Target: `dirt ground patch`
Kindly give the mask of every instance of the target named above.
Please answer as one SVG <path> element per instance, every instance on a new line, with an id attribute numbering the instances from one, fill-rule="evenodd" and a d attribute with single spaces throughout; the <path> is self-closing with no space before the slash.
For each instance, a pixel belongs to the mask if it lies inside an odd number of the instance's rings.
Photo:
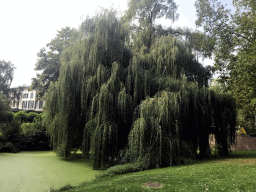
<path id="1" fill-rule="evenodd" d="M 144 184 L 143 185 L 147 187 L 159 188 L 163 186 L 163 185 L 159 183 L 149 182 Z"/>

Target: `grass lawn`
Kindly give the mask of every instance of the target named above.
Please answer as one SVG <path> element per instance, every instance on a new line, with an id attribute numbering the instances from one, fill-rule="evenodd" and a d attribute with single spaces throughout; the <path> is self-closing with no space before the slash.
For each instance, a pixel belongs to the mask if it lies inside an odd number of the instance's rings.
<path id="1" fill-rule="evenodd" d="M 122 175 L 116 175 L 109 177 L 97 179 L 90 182 L 84 182 L 81 186 L 68 190 L 73 192 L 96 191 L 112 191 L 110 192 L 119 191 L 169 191 L 167 192 L 176 191 L 196 191 L 194 192 L 209 191 L 256 191 L 256 151 L 246 151 L 242 152 L 233 152 L 229 158 L 221 158 L 194 162 L 193 164 L 156 169 L 133 173 L 130 173 Z M 144 184 L 150 182 L 151 182 L 163 185 L 158 188 L 144 186 Z"/>

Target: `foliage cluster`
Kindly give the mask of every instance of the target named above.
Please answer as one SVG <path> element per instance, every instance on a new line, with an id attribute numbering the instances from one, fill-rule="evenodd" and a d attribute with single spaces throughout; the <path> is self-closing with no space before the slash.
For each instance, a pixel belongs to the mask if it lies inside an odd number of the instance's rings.
<path id="1" fill-rule="evenodd" d="M 233 142 L 235 130 L 235 104 L 232 98 L 224 95 L 217 94 L 207 89 L 208 81 L 211 75 L 209 70 L 201 65 L 196 59 L 190 48 L 170 34 L 161 35 L 151 29 L 151 26 L 139 26 L 144 28 L 136 34 L 130 35 L 132 33 L 122 19 L 118 19 L 114 11 L 102 10 L 102 12 L 92 18 L 88 17 L 80 26 L 78 38 L 62 51 L 59 81 L 52 83 L 45 96 L 46 101 L 44 121 L 51 139 L 51 145 L 59 156 L 67 157 L 74 148 L 81 148 L 85 159 L 91 156 L 94 169 L 103 169 L 121 162 L 130 163 L 140 163 L 143 167 L 148 168 L 168 166 L 197 156 L 198 147 L 200 151 L 199 156 L 203 158 L 209 156 L 209 133 L 215 134 L 218 142 L 220 155 L 227 155 L 229 143 Z"/>
<path id="2" fill-rule="evenodd" d="M 7 98 L 2 94 L 0 92 L 0 123 L 4 122 L 9 121 L 12 117 L 9 112 L 10 111 L 9 102 Z"/>
<path id="3" fill-rule="evenodd" d="M 17 109 L 19 105 L 21 100 L 22 100 L 22 93 L 24 89 L 25 86 L 17 86 L 19 87 L 12 88 L 11 87 L 10 92 L 8 97 L 10 101 L 10 102 L 14 102 L 17 107 Z"/>
<path id="4" fill-rule="evenodd" d="M 7 123 L 0 127 L 0 149 L 1 151 L 12 152 L 17 152 L 21 149 L 20 148 L 22 141 L 21 131 L 20 126 L 20 122 L 12 120 L 11 123 Z"/>
<path id="5" fill-rule="evenodd" d="M 255 83 L 256 78 L 255 74 L 256 50 L 256 37 L 255 33 L 256 27 L 256 7 L 255 0 L 233 0 L 233 5 L 236 9 L 234 13 L 227 9 L 222 5 L 220 1 L 214 0 L 197 0 L 195 4 L 197 11 L 198 18 L 196 22 L 197 26 L 204 28 L 204 33 L 210 37 L 206 40 L 206 44 L 209 49 L 209 56 L 214 56 L 215 66 L 215 70 L 220 73 L 220 82 L 223 86 L 223 91 L 228 92 L 236 99 L 237 109 L 238 109 L 237 118 L 237 124 L 240 126 L 245 128 L 247 133 L 254 132 L 255 128 L 256 94 Z"/>
<path id="6" fill-rule="evenodd" d="M 1 143 L 0 149 L 1 151 L 12 152 L 17 152 L 21 150 L 49 150 L 49 143 L 48 138 L 46 135 L 46 131 L 42 121 L 42 114 L 32 112 L 28 113 L 22 111 L 15 113 L 9 113 L 11 117 L 9 122 L 7 122 L 1 126 L 0 131 L 0 145 Z"/>
<path id="7" fill-rule="evenodd" d="M 10 90 L 10 86 L 12 82 L 13 78 L 13 75 L 15 67 L 9 60 L 9 62 L 3 61 L 5 60 L 0 60 L 0 94 L 5 94 L 3 95 L 8 96 L 8 94 Z"/>
<path id="8" fill-rule="evenodd" d="M 16 120 L 22 123 L 32 123 L 35 118 L 39 118 L 40 114 L 39 114 L 35 112 L 28 112 L 28 113 L 25 111 L 20 111 L 16 113 L 13 113 L 13 117 L 15 121 Z"/>
<path id="9" fill-rule="evenodd" d="M 53 39 L 45 46 L 49 49 L 44 48 L 40 49 L 39 53 L 37 54 L 38 58 L 35 69 L 37 71 L 42 71 L 42 73 L 37 73 L 37 77 L 32 79 L 32 83 L 31 88 L 33 90 L 37 90 L 37 94 L 41 97 L 44 95 L 50 84 L 50 82 L 55 81 L 57 80 L 59 76 L 60 60 L 60 56 L 64 48 L 69 45 L 72 40 L 73 39 L 74 39 L 77 34 L 76 30 L 69 27 L 66 27 L 57 32 L 57 36 Z"/>
<path id="10" fill-rule="evenodd" d="M 98 175 L 97 178 L 112 177 L 115 175 L 127 174 L 128 173 L 137 172 L 141 171 L 145 169 L 141 163 L 136 163 L 130 164 L 132 163 L 126 163 L 128 164 L 121 165 L 117 165 L 109 168 L 105 171 Z"/>

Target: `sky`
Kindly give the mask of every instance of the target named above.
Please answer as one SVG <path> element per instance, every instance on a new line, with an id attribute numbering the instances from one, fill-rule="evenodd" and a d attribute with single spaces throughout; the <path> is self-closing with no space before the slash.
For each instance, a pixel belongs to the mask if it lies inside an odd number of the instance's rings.
<path id="1" fill-rule="evenodd" d="M 0 60 L 10 61 L 15 65 L 14 78 L 11 87 L 15 87 L 25 85 L 31 85 L 32 79 L 38 72 L 34 70 L 38 58 L 37 53 L 56 36 L 58 30 L 67 26 L 77 29 L 87 14 L 88 15 L 92 16 L 99 11 L 99 6 L 106 8 L 116 8 L 121 13 L 127 9 L 127 0 L 43 0 L 1 0 L 0 5 L 1 9 L 0 14 Z M 195 23 L 197 18 L 196 14 L 196 10 L 194 6 L 195 0 L 175 0 L 179 6 L 178 11 L 180 17 L 178 21 L 174 23 L 170 21 L 164 21 L 162 26 L 173 26 L 188 27 L 194 29 L 196 28 Z M 232 0 L 221 0 L 223 4 L 227 3 L 229 8 Z M 206 60 L 202 62 L 207 65 L 212 63 L 212 61 Z"/>

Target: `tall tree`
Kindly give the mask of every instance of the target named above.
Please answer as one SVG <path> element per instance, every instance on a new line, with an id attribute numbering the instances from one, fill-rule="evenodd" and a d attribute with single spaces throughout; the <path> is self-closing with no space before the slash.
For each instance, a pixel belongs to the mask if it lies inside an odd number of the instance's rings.
<path id="1" fill-rule="evenodd" d="M 44 95 L 48 88 L 50 83 L 55 81 L 57 80 L 59 76 L 60 62 L 60 56 L 64 48 L 74 41 L 77 37 L 77 32 L 76 30 L 69 27 L 65 27 L 67 28 L 63 28 L 59 31 L 57 31 L 57 34 L 55 38 L 51 40 L 52 41 L 45 46 L 50 50 L 48 51 L 47 52 L 46 48 L 42 48 L 37 55 L 38 56 L 38 60 L 36 64 L 35 70 L 37 71 L 41 71 L 41 73 L 38 73 L 36 78 L 32 78 L 32 84 L 31 89 L 35 89 L 39 91 L 38 93 L 41 97 L 42 96 Z"/>
<path id="2" fill-rule="evenodd" d="M 215 65 L 215 69 L 221 73 L 222 83 L 224 81 L 230 91 L 236 98 L 238 109 L 238 121 L 240 126 L 245 126 L 247 132 L 250 132 L 254 126 L 252 121 L 254 117 L 256 108 L 255 101 L 256 96 L 255 93 L 255 71 L 254 64 L 255 66 L 255 39 L 256 23 L 255 25 L 256 17 L 256 6 L 254 0 L 233 0 L 233 4 L 236 8 L 235 14 L 231 14 L 230 10 L 225 9 L 225 6 L 216 0 L 197 0 L 195 4 L 197 9 L 198 18 L 196 22 L 197 26 L 204 26 L 204 32 L 211 36 L 213 40 L 209 44 L 213 45 L 211 51 L 214 56 Z M 251 125 L 247 125 L 249 121 Z"/>
<path id="3" fill-rule="evenodd" d="M 256 37 L 255 33 L 256 29 L 256 14 L 251 12 L 243 13 L 242 22 L 240 26 L 241 30 L 245 30 L 244 32 L 244 36 L 246 35 L 250 39 L 251 43 L 247 42 L 240 46 L 240 49 L 236 56 L 231 60 L 230 65 L 231 65 L 230 69 L 231 69 L 229 82 L 230 88 L 237 101 L 237 106 L 239 110 L 238 117 L 238 122 L 240 126 L 245 128 L 248 133 L 255 130 L 256 100 L 256 67 L 255 69 L 256 63 Z"/>
<path id="4" fill-rule="evenodd" d="M 0 123 L 4 122 L 6 121 L 8 117 L 7 116 L 7 112 L 10 111 L 9 102 L 9 101 L 1 92 L 0 95 Z"/>
<path id="5" fill-rule="evenodd" d="M 245 26 L 244 24 L 246 17 L 250 15 L 252 17 L 255 13 L 253 6 L 253 0 L 233 0 L 233 4 L 236 8 L 235 14 L 231 15 L 231 10 L 225 9 L 225 6 L 221 4 L 218 0 L 197 0 L 195 4 L 197 10 L 197 14 L 198 18 L 195 24 L 199 27 L 203 27 L 205 33 L 212 37 L 211 41 L 207 42 L 212 45 L 211 53 L 214 54 L 216 70 L 228 72 L 229 68 L 229 62 L 241 48 L 250 44 L 254 42 L 252 38 L 253 32 L 251 29 L 252 25 Z"/>
<path id="6" fill-rule="evenodd" d="M 62 52 L 61 59 L 60 75 L 57 82 L 51 84 L 45 96 L 46 100 L 45 110 L 46 115 L 44 120 L 47 126 L 47 131 L 51 137 L 52 146 L 58 155 L 65 157 L 75 148 L 81 148 L 84 156 L 88 159 L 91 153 L 94 169 L 103 169 L 114 164 L 121 160 L 120 151 L 126 149 L 126 162 L 143 164 L 144 168 L 167 166 L 177 163 L 183 158 L 194 158 L 197 154 L 197 148 L 200 148 L 200 156 L 204 157 L 209 154 L 209 133 L 215 133 L 218 139 L 219 151 L 222 156 L 228 154 L 228 142 L 232 142 L 234 130 L 234 116 L 235 112 L 233 99 L 216 94 L 206 88 L 210 72 L 197 62 L 193 54 L 176 38 L 171 35 L 163 36 L 157 36 L 150 42 L 151 46 L 147 47 L 143 43 L 143 39 L 147 37 L 145 30 L 134 37 L 134 45 L 133 50 L 129 50 L 126 43 L 129 31 L 116 16 L 115 11 L 102 9 L 101 13 L 91 18 L 87 18 L 80 26 L 80 39 L 75 43 L 65 48 Z M 214 123 L 216 129 L 211 129 Z"/>
<path id="7" fill-rule="evenodd" d="M 151 45 L 152 40 L 154 37 L 154 32 L 156 27 L 155 24 L 155 20 L 161 18 L 165 17 L 167 19 L 171 19 L 174 21 L 178 19 L 179 14 L 177 14 L 177 10 L 178 6 L 176 4 L 174 0 L 146 0 L 148 1 L 142 0 L 130 0 L 128 3 L 128 9 L 125 14 L 123 18 L 123 19 L 135 24 L 131 27 L 135 30 L 132 31 L 136 33 L 139 31 L 143 30 L 147 32 L 147 40 L 143 43 L 149 48 Z"/>
<path id="8" fill-rule="evenodd" d="M 10 90 L 10 86 L 12 82 L 13 78 L 14 71 L 15 67 L 9 60 L 9 62 L 3 61 L 5 60 L 0 60 L 0 93 L 5 94 L 3 95 L 8 96 L 8 94 Z"/>
<path id="9" fill-rule="evenodd" d="M 174 21 L 178 18 L 178 14 L 176 12 L 178 7 L 175 2 L 176 1 L 170 0 L 146 0 L 148 1 L 142 0 L 130 0 L 128 3 L 128 9 L 126 13 L 126 17 L 130 20 L 138 20 L 141 27 L 149 27 L 147 26 L 153 27 L 155 20 L 161 18 L 165 17 L 167 19 L 171 19 Z"/>

